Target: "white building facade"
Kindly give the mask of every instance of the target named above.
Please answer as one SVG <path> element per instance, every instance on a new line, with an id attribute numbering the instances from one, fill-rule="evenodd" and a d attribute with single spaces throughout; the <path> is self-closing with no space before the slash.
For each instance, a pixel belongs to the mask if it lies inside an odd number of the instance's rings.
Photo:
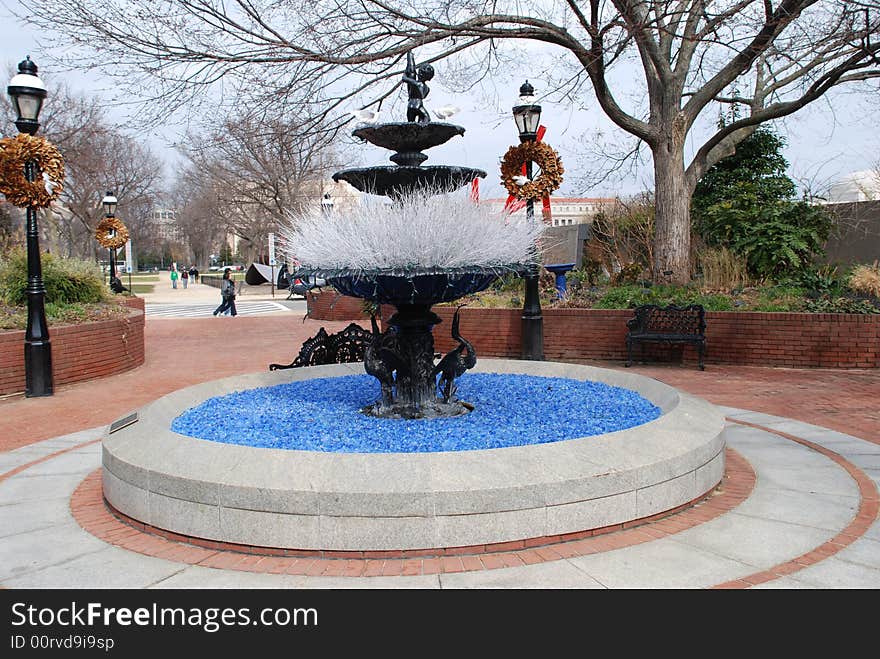
<path id="1" fill-rule="evenodd" d="M 880 200 L 880 170 L 863 170 L 850 173 L 842 177 L 829 188 L 827 203 L 843 203 Z"/>
<path id="2" fill-rule="evenodd" d="M 550 215 L 549 220 L 544 216 L 542 203 L 538 200 L 534 205 L 535 218 L 543 218 L 546 223 L 551 226 L 568 226 L 578 224 L 592 224 L 596 215 L 603 211 L 610 211 L 621 202 L 616 198 L 606 197 L 599 198 L 589 197 L 556 197 L 550 196 Z M 481 201 L 496 207 L 500 213 L 507 201 L 507 198 L 491 198 Z M 513 214 L 515 216 L 524 216 L 526 211 L 524 207 Z"/>

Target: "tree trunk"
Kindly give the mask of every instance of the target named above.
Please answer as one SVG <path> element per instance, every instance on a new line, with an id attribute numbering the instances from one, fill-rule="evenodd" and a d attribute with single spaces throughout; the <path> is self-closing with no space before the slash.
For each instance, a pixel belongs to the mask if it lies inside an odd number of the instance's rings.
<path id="1" fill-rule="evenodd" d="M 652 273 L 653 283 L 687 284 L 690 280 L 691 269 L 690 258 L 691 236 L 691 223 L 690 212 L 691 190 L 685 173 L 683 147 L 677 140 L 669 138 L 653 149 L 653 154 L 655 181 L 655 217 L 654 260 Z"/>

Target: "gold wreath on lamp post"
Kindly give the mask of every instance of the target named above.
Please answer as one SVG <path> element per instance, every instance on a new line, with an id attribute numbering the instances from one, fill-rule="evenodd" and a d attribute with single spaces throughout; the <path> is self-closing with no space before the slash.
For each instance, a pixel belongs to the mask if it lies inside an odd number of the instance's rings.
<path id="1" fill-rule="evenodd" d="M 510 194 L 520 199 L 536 201 L 548 196 L 562 184 L 564 168 L 557 152 L 549 145 L 543 142 L 533 141 L 527 141 L 515 146 L 511 146 L 505 154 L 501 166 L 501 178 L 503 184 Z M 540 168 L 541 172 L 536 179 L 520 185 L 515 179 L 522 176 L 523 165 L 529 162 L 533 162 Z"/>
<path id="2" fill-rule="evenodd" d="M 108 249 L 118 249 L 124 246 L 129 237 L 129 232 L 126 226 L 117 217 L 104 217 L 98 224 L 95 231 L 95 237 L 101 246 Z"/>
<path id="3" fill-rule="evenodd" d="M 7 137 L 0 139 L 0 190 L 8 202 L 18 207 L 46 208 L 61 194 L 65 174 L 63 157 L 55 146 L 44 138 L 21 133 L 14 137 Z M 32 162 L 41 174 L 32 182 L 25 177 L 25 165 Z"/>

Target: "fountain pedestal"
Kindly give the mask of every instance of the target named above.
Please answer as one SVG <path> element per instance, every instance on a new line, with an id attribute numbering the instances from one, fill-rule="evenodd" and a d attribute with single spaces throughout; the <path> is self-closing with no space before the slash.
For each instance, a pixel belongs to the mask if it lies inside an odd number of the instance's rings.
<path id="1" fill-rule="evenodd" d="M 397 312 L 387 321 L 391 329 L 381 339 L 385 364 L 393 366 L 396 374 L 393 398 L 390 405 L 384 399 L 361 410 L 366 414 L 388 418 L 431 418 L 457 416 L 472 409 L 469 405 L 457 400 L 448 400 L 438 397 L 437 374 L 435 370 L 433 328 L 442 321 L 426 304 L 399 304 Z M 364 362 L 367 369 L 372 367 Z"/>
<path id="2" fill-rule="evenodd" d="M 453 320 L 452 333 L 460 345 L 435 364 L 433 328 L 443 321 L 430 309 L 434 303 L 456 300 L 464 295 L 486 289 L 496 278 L 494 274 L 482 272 L 453 274 L 389 275 L 333 277 L 327 280 L 341 293 L 396 307 L 396 311 L 387 322 L 389 329 L 381 335 L 374 326 L 374 338 L 365 355 L 365 371 L 379 379 L 383 392 L 383 399 L 363 409 L 364 413 L 374 416 L 397 418 L 430 418 L 456 416 L 468 412 L 473 407 L 454 398 L 454 379 L 476 363 L 476 355 L 472 346 L 458 334 L 458 320 Z"/>
<path id="3" fill-rule="evenodd" d="M 322 272 L 330 284 L 344 294 L 396 307 L 397 312 L 389 321 L 390 329 L 384 334 L 379 334 L 374 321 L 374 340 L 365 355 L 365 370 L 380 381 L 383 399 L 363 409 L 367 415 L 396 418 L 428 418 L 454 416 L 465 413 L 473 407 L 455 399 L 454 379 L 476 363 L 474 348 L 457 334 L 457 319 L 453 324 L 453 336 L 461 345 L 435 364 L 432 328 L 441 321 L 430 309 L 432 305 L 483 290 L 498 277 L 494 272 L 478 268 L 465 272 L 432 272 L 421 263 L 406 272 L 344 274 L 330 271 Z M 421 151 L 443 144 L 453 137 L 465 134 L 464 127 L 442 122 L 398 122 L 362 127 L 352 132 L 354 136 L 396 153 L 389 158 L 396 164 L 342 170 L 332 175 L 335 181 L 343 180 L 362 192 L 386 196 L 394 200 L 416 190 L 452 192 L 487 174 L 483 170 L 464 167 L 443 165 L 421 165 L 428 157 Z"/>

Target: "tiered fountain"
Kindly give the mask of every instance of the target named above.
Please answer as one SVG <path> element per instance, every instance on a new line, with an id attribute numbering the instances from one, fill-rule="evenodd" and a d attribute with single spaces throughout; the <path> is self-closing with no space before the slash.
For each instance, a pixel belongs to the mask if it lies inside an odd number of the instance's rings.
<path id="1" fill-rule="evenodd" d="M 380 381 L 383 399 L 363 410 L 375 416 L 391 418 L 428 418 L 453 416 L 468 412 L 470 405 L 455 398 L 455 379 L 476 364 L 476 355 L 472 345 L 458 334 L 458 316 L 453 320 L 452 336 L 460 345 L 436 363 L 432 330 L 442 320 L 430 310 L 433 304 L 453 301 L 466 295 L 484 290 L 497 278 L 501 268 L 507 272 L 525 271 L 529 263 L 468 264 L 453 271 L 438 271 L 434 264 L 419 262 L 396 268 L 351 269 L 347 263 L 338 268 L 321 263 L 308 263 L 298 273 L 324 277 L 340 293 L 382 304 L 392 305 L 397 311 L 388 321 L 390 329 L 380 336 L 374 329 L 374 339 L 365 356 L 365 369 Z M 410 53 L 404 80 L 409 88 L 408 121 L 360 126 L 352 132 L 355 137 L 395 153 L 389 157 L 394 165 L 346 169 L 333 175 L 334 181 L 345 181 L 361 192 L 389 197 L 395 204 L 415 194 L 450 193 L 486 175 L 486 171 L 460 166 L 422 164 L 429 158 L 422 152 L 464 134 L 465 128 L 450 123 L 430 121 L 422 102 L 428 91 L 424 81 L 434 76 L 430 65 L 416 66 Z"/>
<path id="2" fill-rule="evenodd" d="M 457 314 L 451 328 L 460 346 L 435 363 L 432 329 L 439 321 L 430 306 L 487 288 L 501 269 L 520 269 L 535 252 L 510 250 L 493 262 L 475 257 L 454 267 L 422 260 L 417 248 L 402 266 L 383 266 L 386 254 L 377 254 L 370 267 L 333 260 L 339 243 L 358 255 L 361 239 L 346 213 L 334 222 L 316 220 L 310 233 L 319 239 L 337 232 L 324 257 L 302 261 L 344 293 L 397 308 L 387 332 L 380 333 L 374 319 L 373 341 L 363 364 L 351 363 L 255 373 L 209 382 L 174 392 L 111 425 L 102 445 L 104 498 L 115 511 L 141 524 L 203 540 L 245 545 L 248 551 L 298 549 L 333 556 L 333 552 L 438 551 L 530 540 L 534 544 L 653 516 L 699 499 L 718 484 L 724 472 L 723 417 L 712 405 L 658 382 L 629 372 L 570 364 L 513 360 L 483 360 L 477 366 L 473 349 L 458 333 Z M 345 437 L 342 418 L 353 419 L 358 441 L 389 427 L 404 439 L 439 426 L 481 422 L 483 446 L 495 446 L 489 406 L 472 408 L 455 398 L 455 378 L 470 368 L 506 384 L 522 376 L 626 389 L 657 407 L 655 420 L 589 435 L 560 435 L 552 422 L 535 443 L 495 448 L 374 452 L 322 448 L 306 449 L 296 444 L 254 444 L 267 416 L 286 421 L 284 434 L 294 441 L 322 418 L 324 435 Z M 407 220 L 421 215 L 414 190 L 455 190 L 486 173 L 470 168 L 423 164 L 426 150 L 465 132 L 461 127 L 429 120 L 421 104 L 432 72 L 410 60 L 406 81 L 410 89 L 408 122 L 359 127 L 353 134 L 394 152 L 394 165 L 344 170 L 333 176 L 363 191 L 390 197 L 394 208 L 408 208 Z M 335 398 L 304 414 L 291 413 L 290 387 L 332 393 L 345 378 L 362 378 L 365 369 L 380 380 L 383 399 L 360 410 L 371 395 L 362 389 L 358 404 L 346 408 Z M 237 395 L 283 390 L 250 414 L 223 412 L 246 423 L 222 437 L 211 435 L 220 425 L 217 415 L 203 411 L 210 404 L 227 411 Z M 515 431 L 547 414 L 534 404 L 535 387 L 496 408 L 509 411 Z M 204 419 L 208 434 L 175 432 L 177 421 L 189 415 Z M 575 400 L 569 407 L 578 418 L 590 419 L 598 410 Z M 425 252 L 435 243 L 433 234 L 416 243 Z M 463 212 L 479 220 L 484 210 L 470 205 Z M 383 233 L 373 244 L 379 253 L 388 241 Z M 515 244 L 534 237 L 523 232 Z M 478 240 L 468 237 L 468 251 Z"/>
<path id="3" fill-rule="evenodd" d="M 430 310 L 433 304 L 453 301 L 465 295 L 484 290 L 496 279 L 495 271 L 475 266 L 464 271 L 439 273 L 410 268 L 404 273 L 374 271 L 351 274 L 320 268 L 312 269 L 343 294 L 393 306 L 397 311 L 388 321 L 390 329 L 375 339 L 365 358 L 365 368 L 381 382 L 383 399 L 364 411 L 377 416 L 415 418 L 458 415 L 467 411 L 468 405 L 454 398 L 454 379 L 476 363 L 476 355 L 472 346 L 458 334 L 457 322 L 452 331 L 460 346 L 435 364 L 432 328 L 442 321 Z M 443 144 L 453 137 L 464 134 L 465 128 L 448 123 L 430 122 L 396 122 L 358 128 L 352 134 L 380 147 L 396 151 L 389 159 L 397 165 L 348 169 L 335 173 L 333 179 L 345 181 L 360 191 L 389 197 L 393 201 L 417 191 L 452 192 L 479 177 L 485 178 L 486 171 L 465 167 L 421 164 L 428 158 L 422 151 Z M 438 374 L 442 393 L 438 396 Z"/>

